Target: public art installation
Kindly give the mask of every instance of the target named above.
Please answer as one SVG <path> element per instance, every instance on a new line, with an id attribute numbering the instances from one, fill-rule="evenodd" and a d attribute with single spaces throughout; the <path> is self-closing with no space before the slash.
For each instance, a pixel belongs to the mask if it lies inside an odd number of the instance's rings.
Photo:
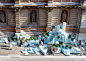
<path id="1" fill-rule="evenodd" d="M 35 53 L 35 54 L 40 51 L 41 52 L 42 52 L 45 56 L 48 50 L 47 45 L 48 44 L 52 44 L 51 49 L 52 52 L 53 47 L 56 47 L 57 49 L 56 53 L 61 53 L 61 52 L 66 55 L 70 55 L 72 53 L 80 53 L 80 52 L 73 48 L 71 47 L 73 46 L 69 46 L 65 44 L 70 44 L 74 45 L 73 41 L 74 39 L 74 37 L 70 35 L 65 32 L 66 28 L 66 22 L 62 22 L 64 23 L 56 26 L 54 27 L 56 28 L 51 31 L 47 33 L 46 31 L 43 35 L 39 35 L 39 37 L 36 37 L 30 36 L 27 34 L 22 30 L 21 33 L 15 33 L 15 36 L 13 37 L 8 37 L 12 40 L 12 44 L 14 45 L 18 45 L 20 43 L 19 39 L 22 38 L 23 45 L 22 43 L 21 47 L 27 47 L 27 44 L 24 44 L 24 42 L 26 39 L 30 47 L 33 47 L 35 45 L 37 46 L 34 48 L 29 49 L 31 50 L 26 50 L 26 49 L 23 51 L 21 52 L 24 53 L 26 55 L 30 54 L 31 53 Z M 4 38 L 6 39 L 1 39 L 0 42 L 4 42 L 8 44 L 9 43 L 8 38 Z M 44 35 L 44 37 L 45 37 L 43 46 L 40 44 L 39 43 Z M 81 45 L 84 45 L 84 42 L 82 42 Z"/>

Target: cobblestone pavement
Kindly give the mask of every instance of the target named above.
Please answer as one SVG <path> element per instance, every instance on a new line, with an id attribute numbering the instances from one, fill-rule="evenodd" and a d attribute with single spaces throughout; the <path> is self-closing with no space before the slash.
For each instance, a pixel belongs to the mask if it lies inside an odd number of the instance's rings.
<path id="1" fill-rule="evenodd" d="M 26 48 L 23 47 L 13 46 L 13 49 L 11 50 L 9 50 L 9 44 L 1 43 L 0 44 L 0 56 L 14 56 L 12 55 L 24 56 L 24 54 L 20 52 L 22 51 Z M 39 52 L 36 54 L 30 54 L 27 56 L 43 56 L 43 54 Z M 49 49 L 48 52 L 46 56 L 53 56 L 50 51 Z M 61 53 L 59 54 L 55 54 L 55 56 L 65 56 L 65 55 Z M 72 54 L 69 56 L 81 56 L 78 54 Z M 86 45 L 83 47 L 85 48 L 85 52 L 86 52 Z M 83 57 L 84 56 L 86 56 L 86 54 L 84 53 Z M 50 46 L 47 47 L 50 49 Z M 27 48 L 29 48 L 28 46 Z M 75 47 L 74 46 L 74 48 L 75 48 Z"/>

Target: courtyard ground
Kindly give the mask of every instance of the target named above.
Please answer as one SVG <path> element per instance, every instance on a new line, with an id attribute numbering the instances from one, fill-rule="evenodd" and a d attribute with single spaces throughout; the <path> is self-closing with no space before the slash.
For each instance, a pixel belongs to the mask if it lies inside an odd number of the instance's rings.
<path id="1" fill-rule="evenodd" d="M 60 56 L 47 56 L 49 57 L 43 56 L 34 56 L 36 57 L 31 56 L 27 56 L 15 57 L 10 57 L 4 56 L 6 57 L 0 57 L 0 61 L 86 61 L 86 57 L 82 57 L 78 56 L 80 57 L 73 56 L 75 57 L 71 57 L 67 56 L 68 57 L 64 56 L 66 57 Z"/>
<path id="2" fill-rule="evenodd" d="M 9 48 L 9 44 L 1 43 L 0 44 L 0 56 L 26 56 L 22 53 L 20 52 L 23 51 L 25 48 L 25 47 L 13 46 L 13 49 L 11 51 Z M 30 54 L 27 56 L 44 56 L 41 52 L 37 52 L 37 54 Z M 46 56 L 53 56 L 51 53 L 50 48 L 50 44 L 48 44 L 48 51 Z M 59 54 L 55 54 L 55 56 L 65 56 L 65 55 L 61 53 Z M 80 56 L 80 54 L 70 54 L 70 56 Z M 86 43 L 84 47 L 85 48 L 85 52 L 83 56 L 86 56 Z M 76 50 L 80 51 L 80 49 L 76 47 L 73 46 L 73 48 L 78 49 Z M 25 49 L 29 49 L 29 47 L 26 47 L 27 48 Z M 35 47 L 34 45 L 33 49 Z"/>

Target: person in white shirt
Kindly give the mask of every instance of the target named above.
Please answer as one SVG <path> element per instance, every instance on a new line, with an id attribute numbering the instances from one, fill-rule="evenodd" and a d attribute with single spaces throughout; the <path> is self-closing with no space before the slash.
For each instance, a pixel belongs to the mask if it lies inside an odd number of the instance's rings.
<path id="1" fill-rule="evenodd" d="M 45 40 L 44 34 L 42 38 L 43 44 L 44 42 L 44 38 Z"/>
<path id="2" fill-rule="evenodd" d="M 46 38 L 44 37 L 43 35 L 42 39 Z"/>
<path id="3" fill-rule="evenodd" d="M 76 39 L 73 40 L 75 46 L 77 46 Z"/>
<path id="4" fill-rule="evenodd" d="M 10 50 L 12 50 L 12 44 L 11 39 L 9 44 L 10 46 Z"/>
<path id="5" fill-rule="evenodd" d="M 80 45 L 80 55 L 82 56 L 84 52 L 84 47 L 83 46 L 81 47 Z"/>
<path id="6" fill-rule="evenodd" d="M 42 40 L 40 44 L 43 46 L 43 43 Z"/>
<path id="7" fill-rule="evenodd" d="M 28 43 L 26 39 L 24 42 L 24 44 L 28 46 Z"/>

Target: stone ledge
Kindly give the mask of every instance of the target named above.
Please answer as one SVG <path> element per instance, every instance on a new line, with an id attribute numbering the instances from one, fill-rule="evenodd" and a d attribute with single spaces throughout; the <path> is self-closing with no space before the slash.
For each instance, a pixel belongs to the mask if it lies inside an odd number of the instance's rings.
<path id="1" fill-rule="evenodd" d="M 81 29 L 80 28 L 79 33 L 86 33 L 86 30 Z"/>

